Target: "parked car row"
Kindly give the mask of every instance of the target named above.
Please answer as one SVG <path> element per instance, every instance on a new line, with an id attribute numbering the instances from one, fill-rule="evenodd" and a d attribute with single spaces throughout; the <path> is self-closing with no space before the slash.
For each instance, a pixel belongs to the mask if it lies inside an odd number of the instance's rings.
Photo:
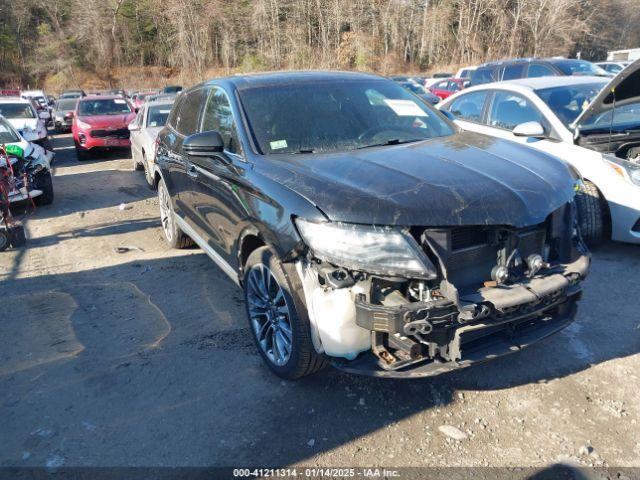
<path id="1" fill-rule="evenodd" d="M 415 78 L 386 79 L 366 74 L 325 72 L 275 73 L 228 77 L 201 83 L 170 99 L 149 95 L 138 109 L 120 94 L 78 98 L 71 125 L 80 160 L 94 148 L 131 146 L 133 170 L 144 170 L 146 181 L 157 190 L 162 231 L 169 246 L 179 249 L 196 243 L 244 292 L 249 329 L 265 365 L 282 378 L 295 379 L 315 372 L 329 364 L 346 371 L 384 377 L 414 378 L 434 375 L 512 353 L 560 331 L 573 321 L 591 259 L 584 240 L 596 242 L 610 232 L 614 240 L 640 243 L 640 89 L 640 61 L 627 67 L 614 78 L 581 74 L 528 77 L 532 67 L 548 63 L 519 60 L 524 78 L 466 86 L 465 77 L 439 79 L 431 85 L 445 97 L 435 109 Z M 504 80 L 507 62 L 475 68 L 471 78 L 485 67 Z M 443 88 L 451 83 L 459 87 L 456 92 Z M 559 60 L 547 64 L 561 70 Z"/>

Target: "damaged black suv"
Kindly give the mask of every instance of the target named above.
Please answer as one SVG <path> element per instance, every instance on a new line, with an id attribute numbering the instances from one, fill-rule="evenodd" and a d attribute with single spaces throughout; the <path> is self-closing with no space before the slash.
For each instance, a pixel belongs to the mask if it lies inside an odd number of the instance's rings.
<path id="1" fill-rule="evenodd" d="M 510 353 L 561 330 L 573 320 L 590 259 L 576 227 L 573 200 L 577 177 L 561 161 L 515 143 L 458 130 L 447 118 L 395 83 L 376 76 L 352 73 L 304 72 L 240 76 L 209 81 L 180 94 L 158 139 L 156 179 L 163 231 L 170 246 L 183 247 L 194 241 L 244 290 L 250 329 L 261 356 L 274 373 L 291 380 L 314 372 L 329 363 L 346 371 L 393 377 L 416 377 L 432 375 Z"/>

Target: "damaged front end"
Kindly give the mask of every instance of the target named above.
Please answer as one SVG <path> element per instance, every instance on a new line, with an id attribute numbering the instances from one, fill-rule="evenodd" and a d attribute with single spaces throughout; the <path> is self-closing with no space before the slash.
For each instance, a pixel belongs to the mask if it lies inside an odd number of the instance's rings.
<path id="1" fill-rule="evenodd" d="M 442 228 L 414 227 L 405 230 L 342 224 L 333 230 L 298 219 L 295 224 L 309 249 L 307 255 L 296 264 L 302 281 L 316 350 L 327 355 L 336 367 L 350 372 L 392 377 L 413 377 L 430 376 L 517 351 L 564 328 L 574 319 L 581 290 L 580 284 L 587 274 L 590 258 L 576 227 L 573 203 L 567 203 L 549 215 L 544 222 L 524 228 L 505 226 L 459 226 Z"/>

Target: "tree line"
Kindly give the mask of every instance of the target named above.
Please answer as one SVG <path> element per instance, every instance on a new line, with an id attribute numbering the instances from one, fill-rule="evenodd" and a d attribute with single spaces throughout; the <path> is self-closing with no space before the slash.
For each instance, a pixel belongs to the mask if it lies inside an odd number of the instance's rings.
<path id="1" fill-rule="evenodd" d="M 114 69 L 125 67 L 163 67 L 179 73 L 183 79 L 194 81 L 204 78 L 212 67 L 225 72 L 288 69 L 352 69 L 386 74 L 404 71 L 425 71 L 517 56 L 574 56 L 579 52 L 586 59 L 602 59 L 610 49 L 640 46 L 640 29 L 636 28 L 640 19 L 639 0 L 0 0 L 0 83 L 5 84 L 41 84 L 46 77 L 59 76 L 71 86 L 78 81 L 78 72 L 89 72 L 112 85 Z"/>

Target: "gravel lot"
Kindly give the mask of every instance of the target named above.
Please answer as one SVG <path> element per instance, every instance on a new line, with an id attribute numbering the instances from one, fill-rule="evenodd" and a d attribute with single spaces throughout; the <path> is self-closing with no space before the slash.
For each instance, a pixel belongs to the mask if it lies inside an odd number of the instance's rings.
<path id="1" fill-rule="evenodd" d="M 241 293 L 200 250 L 170 251 L 164 245 L 159 225 L 156 197 L 121 152 L 78 163 L 69 135 L 55 138 L 58 154 L 55 166 L 56 201 L 27 219 L 28 249 L 0 253 L 0 466 L 273 466 L 277 465 L 336 466 L 530 466 L 542 468 L 559 463 L 588 466 L 640 467 L 640 317 L 639 246 L 608 244 L 596 251 L 577 321 L 565 331 L 525 351 L 494 362 L 433 379 L 395 381 L 349 376 L 330 369 L 293 384 L 279 380 L 264 368 L 249 338 Z"/>

